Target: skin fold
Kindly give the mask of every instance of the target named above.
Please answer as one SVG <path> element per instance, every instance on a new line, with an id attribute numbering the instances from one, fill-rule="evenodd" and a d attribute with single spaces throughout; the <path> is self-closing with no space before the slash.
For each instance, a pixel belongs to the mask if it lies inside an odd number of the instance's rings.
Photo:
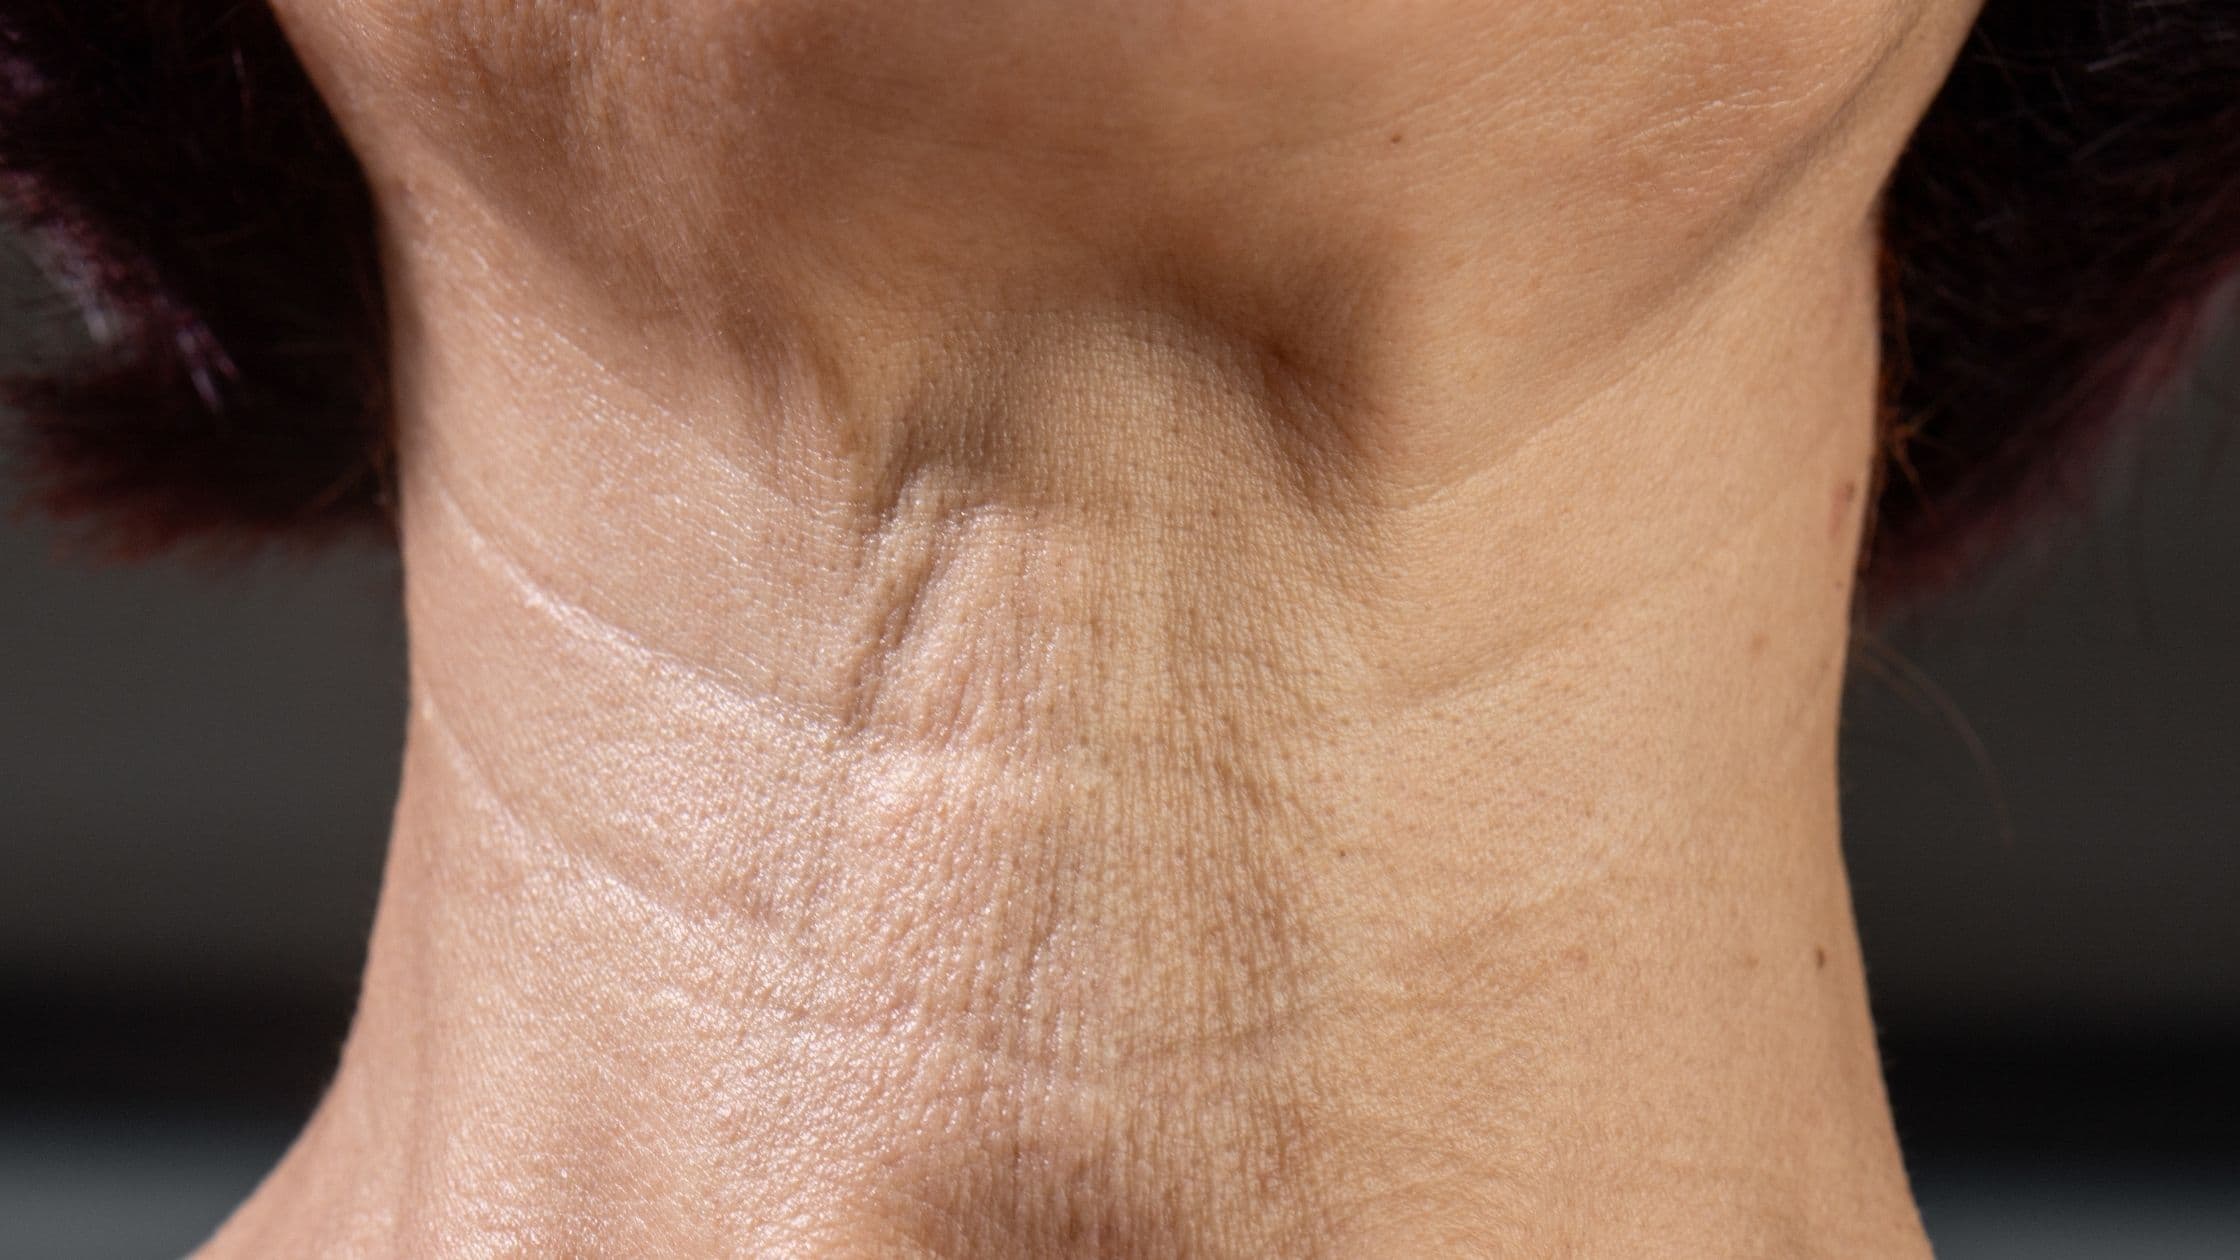
<path id="1" fill-rule="evenodd" d="M 281 17 L 368 169 L 381 210 L 390 294 L 413 705 L 404 778 L 361 1007 L 330 1094 L 287 1158 L 203 1256 L 1926 1257 L 1884 1101 L 1838 847 L 1834 749 L 1851 591 L 1876 451 L 1878 190 L 1975 14 L 1947 0 L 1554 0 L 1550 4 L 1311 0 L 282 0 Z"/>

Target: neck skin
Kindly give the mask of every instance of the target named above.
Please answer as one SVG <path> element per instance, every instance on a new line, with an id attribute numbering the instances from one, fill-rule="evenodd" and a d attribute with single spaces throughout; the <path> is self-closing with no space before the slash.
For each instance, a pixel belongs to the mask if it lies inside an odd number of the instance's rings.
<path id="1" fill-rule="evenodd" d="M 1605 284 L 1488 286 L 1446 235 L 1391 218 L 1237 248 L 1217 227 L 1247 201 L 1176 216 L 1143 256 L 1022 194 L 1001 203 L 1017 219 L 917 251 L 934 224 L 822 223 L 813 266 L 774 263 L 782 222 L 706 289 L 662 237 L 620 265 L 440 163 L 375 162 L 392 239 L 413 702 L 404 783 L 361 1008 L 337 1080 L 302 1140 L 205 1255 L 1926 1256 L 1883 1098 L 1837 842 L 1835 725 L 1876 398 L 1874 185 L 1925 89 L 1813 134 L 1814 161 L 1671 223 L 1690 249 Z M 585 279 L 622 265 L 682 301 L 629 303 Z M 886 285 L 820 283 L 884 248 Z"/>

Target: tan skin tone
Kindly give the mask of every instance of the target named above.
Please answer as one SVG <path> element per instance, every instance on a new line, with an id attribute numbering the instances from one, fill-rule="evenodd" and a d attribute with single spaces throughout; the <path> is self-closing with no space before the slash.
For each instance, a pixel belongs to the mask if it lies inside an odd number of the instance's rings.
<path id="1" fill-rule="evenodd" d="M 407 765 L 361 1009 L 332 1090 L 301 1140 L 205 1256 L 1924 1257 L 1880 1082 L 1838 849 L 1833 748 L 1852 579 L 1874 456 L 1877 190 L 1973 18 L 1973 0 L 1383 0 L 548 0 L 282 0 L 282 16 L 373 175 L 389 242 L 413 699 Z"/>

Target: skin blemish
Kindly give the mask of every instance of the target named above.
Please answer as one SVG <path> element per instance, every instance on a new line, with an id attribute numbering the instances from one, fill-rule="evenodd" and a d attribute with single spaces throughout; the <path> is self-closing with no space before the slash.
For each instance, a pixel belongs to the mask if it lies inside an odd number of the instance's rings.
<path id="1" fill-rule="evenodd" d="M 1841 536 L 1852 515 L 1852 510 L 1859 496 L 1859 485 L 1856 479 L 1849 479 L 1840 484 L 1834 492 L 1829 529 L 1831 537 Z"/>
<path id="2" fill-rule="evenodd" d="M 1814 957 L 1816 970 L 1824 970 L 1828 962 L 1828 957 L 1825 947 L 1816 945 L 1814 952 Z"/>

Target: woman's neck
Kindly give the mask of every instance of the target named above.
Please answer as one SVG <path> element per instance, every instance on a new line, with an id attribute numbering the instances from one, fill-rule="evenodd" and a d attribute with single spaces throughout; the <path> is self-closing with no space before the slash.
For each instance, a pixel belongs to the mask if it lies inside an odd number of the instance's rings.
<path id="1" fill-rule="evenodd" d="M 1921 1254 L 1882 1097 L 1837 847 L 1832 746 L 1872 400 L 1871 292 L 1866 249 L 1827 251 L 1810 283 L 1704 315 L 1677 349 L 1452 476 L 1396 478 L 1252 346 L 1120 317 L 1041 319 L 881 381 L 688 408 L 558 355 L 509 367 L 469 327 L 426 328 L 412 373 L 403 493 L 414 701 L 405 784 L 363 1002 L 341 1073 L 305 1140 L 210 1253 L 940 1255 Z"/>
<path id="2" fill-rule="evenodd" d="M 1834 730 L 1877 395 L 1874 188 L 1958 28 L 1880 56 L 1911 77 L 1799 122 L 1750 176 L 1605 172 L 1574 187 L 1518 182 L 1507 218 L 1432 206 L 1441 164 L 1332 203 L 1289 221 L 1276 167 L 1090 169 L 1111 154 L 928 145 L 869 129 L 832 170 L 737 218 L 693 180 L 602 186 L 557 215 L 517 183 L 574 171 L 567 153 L 485 179 L 383 151 L 346 81 L 337 94 L 368 153 L 390 231 L 413 706 L 404 785 L 361 1007 L 336 1082 L 304 1137 L 207 1255 L 1926 1255 L 1884 1105 L 1837 842 Z M 1172 178 L 1133 216 L 1099 209 L 1141 177 Z M 1268 200 L 1215 196 L 1237 168 L 1268 176 Z M 890 198 L 861 169 L 943 190 Z M 1747 110 L 1702 125 L 1767 127 Z"/>

